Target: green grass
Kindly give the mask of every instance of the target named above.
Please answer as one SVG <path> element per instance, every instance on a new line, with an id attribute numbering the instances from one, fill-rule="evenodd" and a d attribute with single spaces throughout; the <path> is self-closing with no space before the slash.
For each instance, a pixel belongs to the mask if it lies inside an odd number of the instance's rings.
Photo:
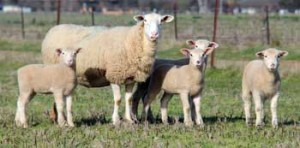
<path id="1" fill-rule="evenodd" d="M 17 128 L 14 123 L 18 90 L 16 76 L 16 71 L 19 67 L 31 63 L 40 63 L 40 52 L 41 38 L 21 40 L 1 38 L 0 43 L 0 147 L 121 147 L 300 147 L 300 118 L 299 105 L 300 79 L 299 74 L 286 74 L 282 76 L 281 94 L 278 105 L 279 129 L 271 128 L 270 102 L 266 100 L 265 109 L 265 117 L 266 127 L 259 129 L 253 126 L 246 127 L 242 108 L 243 104 L 240 96 L 241 90 L 241 70 L 234 67 L 226 69 L 214 69 L 208 68 L 206 72 L 206 84 L 201 106 L 201 112 L 206 126 L 202 128 L 195 126 L 186 128 L 182 122 L 183 115 L 181 102 L 178 96 L 174 96 L 169 105 L 169 116 L 180 121 L 168 126 L 163 125 L 159 122 L 147 125 L 141 124 L 133 125 L 123 124 L 114 127 L 111 123 L 111 117 L 113 110 L 113 99 L 110 87 L 96 88 L 86 88 L 78 85 L 74 96 L 73 107 L 74 120 L 76 127 L 72 128 L 60 128 L 49 120 L 45 113 L 52 105 L 54 98 L 50 95 L 38 95 L 28 104 L 27 113 L 29 125 L 28 129 Z M 220 46 L 216 51 L 216 59 L 237 61 L 254 59 L 256 52 L 269 46 L 253 41 L 243 42 L 237 45 L 221 38 L 218 42 Z M 220 16 L 220 36 L 229 34 L 233 31 L 251 33 L 255 28 L 248 23 L 260 23 L 261 20 L 256 20 L 250 17 L 241 15 L 242 16 Z M 210 26 L 212 22 L 211 16 L 193 16 L 179 14 L 179 31 L 188 30 L 188 26 L 194 28 L 193 32 L 199 32 L 203 35 L 211 34 Z M 164 58 L 178 58 L 183 57 L 178 49 L 186 47 L 183 38 L 177 41 L 169 40 L 172 35 L 172 30 L 165 29 L 157 57 Z M 55 23 L 53 15 L 40 13 L 36 15 L 26 14 L 26 29 L 40 32 L 42 36 Z M 271 44 L 280 49 L 288 50 L 290 54 L 284 59 L 300 61 L 299 42 L 283 42 L 280 37 L 277 43 Z M 299 17 L 292 16 L 284 17 L 271 16 L 271 21 L 277 24 L 278 33 L 273 36 L 276 41 L 285 29 L 280 23 L 287 22 L 288 28 L 298 28 L 297 23 Z M 127 15 L 123 17 L 110 16 L 104 17 L 96 17 L 96 23 L 102 25 L 106 23 L 113 25 L 130 25 L 135 22 L 130 21 L 131 15 Z M 0 29 L 19 27 L 17 21 L 19 16 L 10 14 L 0 14 Z M 90 19 L 87 15 L 65 14 L 62 18 L 62 23 L 90 24 Z M 158 98 L 152 105 L 154 115 L 160 119 Z M 124 115 L 125 99 L 121 102 L 120 115 Z M 286 34 L 292 34 L 292 30 L 287 30 Z M 241 30 L 234 30 L 236 25 Z M 172 28 L 171 24 L 164 28 Z M 195 37 L 200 34 L 191 34 Z M 254 117 L 254 109 L 251 113 Z"/>

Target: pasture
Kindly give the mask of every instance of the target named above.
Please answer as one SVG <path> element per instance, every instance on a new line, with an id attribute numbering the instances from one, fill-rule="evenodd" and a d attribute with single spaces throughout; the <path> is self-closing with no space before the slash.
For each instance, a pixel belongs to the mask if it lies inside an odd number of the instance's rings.
<path id="1" fill-rule="evenodd" d="M 41 42 L 46 32 L 55 22 L 55 14 L 34 13 L 25 15 L 26 23 L 26 39 L 21 39 L 19 16 L 14 14 L 0 14 L 0 123 L 0 147 L 7 147 L 300 147 L 300 52 L 299 48 L 300 32 L 300 16 L 288 16 L 280 17 L 275 15 L 271 16 L 271 34 L 272 42 L 270 46 L 264 44 L 264 37 L 262 21 L 260 16 L 220 16 L 219 29 L 217 41 L 220 46 L 216 51 L 216 68 L 208 68 L 206 72 L 204 95 L 201 105 L 201 113 L 206 126 L 203 128 L 195 126 L 187 128 L 182 122 L 183 115 L 181 102 L 178 96 L 173 97 L 169 106 L 169 115 L 173 122 L 169 127 L 160 123 L 159 98 L 152 105 L 152 109 L 157 121 L 153 124 L 139 124 L 131 125 L 124 123 L 118 126 L 113 126 L 110 121 L 113 110 L 113 99 L 110 87 L 96 88 L 86 88 L 82 86 L 78 86 L 75 92 L 73 104 L 73 116 L 76 128 L 60 128 L 48 119 L 47 113 L 53 102 L 53 97 L 49 95 L 37 95 L 28 105 L 27 114 L 30 128 L 24 129 L 16 127 L 14 121 L 18 91 L 17 87 L 16 70 L 23 65 L 42 62 L 40 52 Z M 242 100 L 240 96 L 241 92 L 241 86 L 242 68 L 247 61 L 255 58 L 255 53 L 267 47 L 275 47 L 289 51 L 289 55 L 281 61 L 281 73 L 282 77 L 281 94 L 278 103 L 278 109 L 279 129 L 272 129 L 271 124 L 270 101 L 265 101 L 265 127 L 260 129 L 253 126 L 247 127 L 245 123 Z M 212 29 L 212 16 L 200 16 L 180 14 L 178 18 L 179 39 L 175 41 L 173 31 L 173 23 L 163 26 L 163 36 L 159 42 L 158 57 L 167 58 L 180 58 L 179 48 L 185 47 L 185 40 L 189 38 L 206 38 L 211 39 Z M 120 25 L 134 25 L 131 15 L 123 16 L 96 16 L 96 24 L 113 26 Z M 89 25 L 89 15 L 63 14 L 62 23 L 72 23 Z M 122 99 L 120 115 L 124 114 L 126 100 Z M 251 117 L 255 117 L 253 107 Z M 139 114 L 142 107 L 140 104 L 139 109 Z"/>

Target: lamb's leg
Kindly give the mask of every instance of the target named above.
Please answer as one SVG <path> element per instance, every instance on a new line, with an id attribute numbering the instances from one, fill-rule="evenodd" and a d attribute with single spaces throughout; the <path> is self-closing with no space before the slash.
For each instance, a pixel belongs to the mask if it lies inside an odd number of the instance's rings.
<path id="1" fill-rule="evenodd" d="M 193 98 L 193 103 L 195 108 L 195 112 L 196 116 L 195 117 L 195 121 L 197 125 L 204 126 L 204 123 L 200 112 L 201 104 L 201 95 L 197 96 Z"/>
<path id="2" fill-rule="evenodd" d="M 20 95 L 18 99 L 17 106 L 16 116 L 15 119 L 16 125 L 19 127 L 27 128 L 28 126 L 27 120 L 26 117 L 26 104 L 30 101 L 33 96 L 34 95 L 30 92 L 25 92 L 27 93 L 20 93 Z"/>
<path id="3" fill-rule="evenodd" d="M 70 95 L 68 96 L 66 96 L 66 104 L 67 116 L 67 120 L 68 126 L 73 127 L 74 127 L 73 119 L 72 114 L 72 96 Z"/>
<path id="4" fill-rule="evenodd" d="M 156 96 L 158 93 L 157 91 L 153 91 L 153 92 L 148 93 L 145 98 L 143 104 L 143 110 L 141 118 L 142 119 L 140 120 L 145 122 L 148 116 L 149 111 L 150 107 L 150 105 L 152 102 L 156 97 Z M 152 122 L 151 120 L 150 122 Z"/>
<path id="5" fill-rule="evenodd" d="M 256 117 L 256 126 L 262 126 L 264 125 L 263 120 L 264 116 L 263 103 L 262 99 L 259 93 L 260 92 L 253 91 L 253 93 L 252 93 L 255 105 Z"/>
<path id="6" fill-rule="evenodd" d="M 146 82 L 141 82 L 137 84 L 137 87 L 134 93 L 133 94 L 132 110 L 132 117 L 134 121 L 135 119 L 135 122 L 138 122 L 137 118 L 138 114 L 138 109 L 139 103 L 142 97 L 143 98 L 146 94 L 148 85 L 145 85 Z"/>
<path id="7" fill-rule="evenodd" d="M 273 128 L 277 128 L 278 126 L 277 111 L 277 102 L 279 97 L 279 93 L 278 93 L 274 95 L 271 100 L 271 108 L 272 120 L 272 124 Z"/>
<path id="8" fill-rule="evenodd" d="M 57 113 L 57 121 L 59 126 L 61 127 L 65 126 L 65 120 L 63 110 L 64 104 L 64 100 L 62 92 L 54 92 L 55 101 L 56 105 Z"/>
<path id="9" fill-rule="evenodd" d="M 169 124 L 168 121 L 168 113 L 167 115 L 168 104 L 173 95 L 171 94 L 169 94 L 165 92 L 164 93 L 161 99 L 161 114 L 162 122 L 165 124 Z"/>
<path id="10" fill-rule="evenodd" d="M 112 89 L 114 98 L 114 109 L 112 117 L 113 124 L 116 125 L 120 123 L 120 119 L 118 111 L 119 111 L 119 107 L 121 102 L 121 92 L 120 92 L 121 90 L 120 85 L 116 84 L 111 84 Z"/>
<path id="11" fill-rule="evenodd" d="M 251 116 L 250 112 L 251 106 L 251 97 L 249 92 L 247 91 L 243 91 L 242 97 L 244 104 L 244 109 L 246 121 L 246 125 L 250 125 L 251 123 Z"/>
<path id="12" fill-rule="evenodd" d="M 184 121 L 185 125 L 189 126 L 193 125 L 193 123 L 191 117 L 191 110 L 189 102 L 189 98 L 188 93 L 180 93 L 180 97 L 182 102 L 184 115 Z"/>
<path id="13" fill-rule="evenodd" d="M 125 92 L 126 90 L 125 94 L 126 106 L 125 110 L 126 108 L 125 113 L 125 119 L 130 123 L 134 123 L 134 122 L 131 117 L 132 101 L 132 94 L 134 93 L 132 93 L 134 85 L 134 83 L 130 84 L 126 84 L 125 87 Z"/>

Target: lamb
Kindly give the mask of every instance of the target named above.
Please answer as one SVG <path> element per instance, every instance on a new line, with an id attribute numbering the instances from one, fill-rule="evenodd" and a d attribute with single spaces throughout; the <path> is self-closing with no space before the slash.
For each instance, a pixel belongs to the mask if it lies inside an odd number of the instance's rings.
<path id="1" fill-rule="evenodd" d="M 86 49 L 77 57 L 77 69 L 78 83 L 87 87 L 101 87 L 111 85 L 114 97 L 114 109 L 112 119 L 114 125 L 118 124 L 120 120 L 118 112 L 121 99 L 120 86 L 125 83 L 125 98 L 126 102 L 125 119 L 132 123 L 134 122 L 131 117 L 131 110 L 132 92 L 135 82 L 144 82 L 149 75 L 155 58 L 158 37 L 160 36 L 160 24 L 171 22 L 173 20 L 173 16 L 169 15 L 161 15 L 155 13 L 133 16 L 138 23 L 136 25 L 129 27 L 116 27 L 97 32 L 92 35 L 90 35 L 79 42 L 67 41 L 63 43 L 59 42 L 56 44 L 52 44 L 58 40 L 50 36 L 60 36 L 60 30 L 55 27 L 48 32 L 42 44 L 43 63 L 56 63 L 57 59 L 53 56 L 56 46 L 67 46 L 74 45 Z"/>
<path id="2" fill-rule="evenodd" d="M 244 103 L 244 108 L 246 120 L 246 124 L 249 125 L 250 123 L 250 115 L 251 101 L 250 99 L 252 95 L 255 106 L 256 116 L 256 126 L 260 127 L 264 125 L 263 121 L 264 115 L 263 104 L 266 99 L 271 99 L 271 103 L 272 125 L 274 128 L 278 127 L 277 110 L 277 102 L 279 97 L 279 93 L 280 85 L 281 81 L 278 69 L 279 65 L 279 61 L 281 57 L 287 56 L 289 52 L 280 50 L 274 48 L 270 48 L 256 53 L 256 56 L 261 60 L 254 60 L 247 64 L 244 70 L 242 81 L 242 96 Z"/>
<path id="3" fill-rule="evenodd" d="M 48 94 L 51 93 L 54 95 L 56 106 L 58 114 L 58 123 L 61 127 L 65 125 L 65 121 L 63 113 L 64 99 L 66 102 L 67 118 L 67 122 L 68 126 L 73 127 L 74 125 L 72 118 L 72 112 L 71 108 L 72 104 L 72 93 L 76 86 L 75 62 L 76 56 L 79 52 L 81 48 L 75 50 L 73 49 L 56 49 L 56 54 L 60 59 L 60 63 L 58 64 L 45 65 L 41 64 L 33 64 L 22 67 L 18 70 L 19 98 L 18 98 L 16 115 L 15 120 L 17 126 L 27 128 L 28 126 L 25 113 L 26 104 L 38 93 Z"/>
<path id="4" fill-rule="evenodd" d="M 144 98 L 147 93 L 147 88 L 149 87 L 150 77 L 145 81 L 147 82 L 142 82 L 138 83 L 137 88 L 134 93 L 133 96 L 133 100 L 132 109 L 133 119 L 134 117 L 136 121 L 137 119 L 137 113 L 139 102 L 141 98 L 144 99 Z M 190 48 L 204 50 L 209 47 L 218 48 L 218 44 L 217 43 L 202 39 L 196 40 L 190 40 L 192 39 L 188 40 L 187 39 L 186 43 Z M 168 59 L 156 59 L 154 65 L 153 69 L 155 69 L 160 66 L 166 64 L 171 64 L 180 66 L 189 64 L 189 58 L 183 58 L 181 59 L 176 60 Z M 151 112 L 151 110 L 149 110 L 149 117 L 147 118 L 152 118 Z M 205 61 L 205 66 L 206 64 L 206 62 L 207 58 Z"/>
<path id="5" fill-rule="evenodd" d="M 161 99 L 161 112 L 162 120 L 164 124 L 168 124 L 168 120 L 167 111 L 168 103 L 171 98 L 174 94 L 179 94 L 183 105 L 184 117 L 184 121 L 185 125 L 189 126 L 193 124 L 191 113 L 191 109 L 189 101 L 190 96 L 195 107 L 196 116 L 194 118 L 196 124 L 202 126 L 204 125 L 200 112 L 200 102 L 204 85 L 204 76 L 205 62 L 206 58 L 214 49 L 213 47 L 209 47 L 204 50 L 199 50 L 181 49 L 181 51 L 184 55 L 188 56 L 190 60 L 188 65 L 184 65 L 180 66 L 171 64 L 162 65 L 155 69 L 151 77 L 150 84 L 148 89 L 148 93 L 145 98 L 143 107 L 142 120 L 144 121 L 147 116 L 149 107 L 151 103 L 156 97 L 158 93 L 162 90 L 164 91 L 163 95 Z"/>

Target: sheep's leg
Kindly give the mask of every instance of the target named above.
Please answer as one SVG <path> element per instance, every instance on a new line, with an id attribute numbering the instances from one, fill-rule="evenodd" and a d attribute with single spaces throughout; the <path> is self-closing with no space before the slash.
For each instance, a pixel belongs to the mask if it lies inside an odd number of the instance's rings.
<path id="1" fill-rule="evenodd" d="M 112 89 L 114 98 L 114 109 L 112 117 L 113 124 L 116 125 L 120 123 L 120 119 L 118 111 L 119 111 L 119 107 L 121 102 L 121 90 L 120 85 L 116 84 L 111 84 Z"/>
<path id="2" fill-rule="evenodd" d="M 193 103 L 195 108 L 195 112 L 196 116 L 195 117 L 195 121 L 197 125 L 204 126 L 204 123 L 200 112 L 201 104 L 201 95 L 197 96 L 193 98 Z"/>
<path id="3" fill-rule="evenodd" d="M 132 117 L 134 121 L 135 119 L 135 122 L 138 122 L 137 118 L 138 114 L 138 109 L 139 103 L 142 97 L 144 100 L 145 94 L 146 96 L 147 88 L 149 83 L 143 82 L 141 82 L 137 84 L 137 87 L 134 93 L 133 94 L 132 110 Z M 149 111 L 150 113 L 150 110 Z"/>
<path id="4" fill-rule="evenodd" d="M 145 98 L 143 104 L 143 110 L 141 118 L 141 120 L 145 122 L 148 116 L 149 111 L 150 107 L 150 105 L 155 98 L 156 98 L 157 93 L 156 91 L 154 92 L 148 93 Z M 152 122 L 151 120 L 150 122 Z"/>
<path id="5" fill-rule="evenodd" d="M 62 92 L 57 92 L 55 93 L 54 94 L 55 100 L 57 112 L 57 118 L 58 122 L 57 120 L 59 126 L 62 127 L 65 125 L 65 120 L 63 111 L 64 105 L 64 98 Z"/>
<path id="6" fill-rule="evenodd" d="M 168 104 L 173 95 L 171 94 L 169 94 L 165 92 L 164 93 L 161 99 L 161 114 L 162 122 L 165 124 L 169 124 L 168 121 L 168 113 L 167 115 Z"/>
<path id="7" fill-rule="evenodd" d="M 251 97 L 249 92 L 248 91 L 244 91 L 242 95 L 242 97 L 244 104 L 244 109 L 246 121 L 246 125 L 250 125 L 251 123 L 251 116 L 250 112 L 251 106 Z"/>
<path id="8" fill-rule="evenodd" d="M 193 123 L 191 117 L 191 110 L 189 102 L 189 98 L 188 93 L 180 93 L 180 97 L 182 102 L 184 115 L 184 121 L 185 125 L 189 126 L 193 125 Z"/>
<path id="9" fill-rule="evenodd" d="M 279 127 L 278 126 L 277 111 L 277 102 L 279 97 L 279 93 L 278 93 L 274 95 L 271 100 L 271 107 L 272 121 L 272 126 L 275 128 Z"/>
<path id="10" fill-rule="evenodd" d="M 27 120 L 26 117 L 26 104 L 30 101 L 33 96 L 34 95 L 30 92 L 26 93 L 20 93 L 20 95 L 18 99 L 17 106 L 17 108 L 15 120 L 17 126 L 20 127 L 27 128 L 28 126 Z"/>
<path id="11" fill-rule="evenodd" d="M 125 98 L 126 102 L 125 119 L 130 123 L 134 123 L 134 122 L 131 117 L 132 101 L 132 94 L 134 93 L 132 93 L 134 85 L 134 83 L 130 84 L 126 84 L 125 87 Z"/>
<path id="12" fill-rule="evenodd" d="M 260 92 L 253 91 L 252 95 L 253 95 L 255 105 L 256 117 L 256 126 L 263 126 L 264 122 L 263 124 L 264 113 L 263 106 L 263 102 L 261 97 L 259 93 Z"/>
<path id="13" fill-rule="evenodd" d="M 72 114 L 72 96 L 70 95 L 66 97 L 66 104 L 67 116 L 67 120 L 68 126 L 73 127 L 74 127 L 73 119 Z"/>

